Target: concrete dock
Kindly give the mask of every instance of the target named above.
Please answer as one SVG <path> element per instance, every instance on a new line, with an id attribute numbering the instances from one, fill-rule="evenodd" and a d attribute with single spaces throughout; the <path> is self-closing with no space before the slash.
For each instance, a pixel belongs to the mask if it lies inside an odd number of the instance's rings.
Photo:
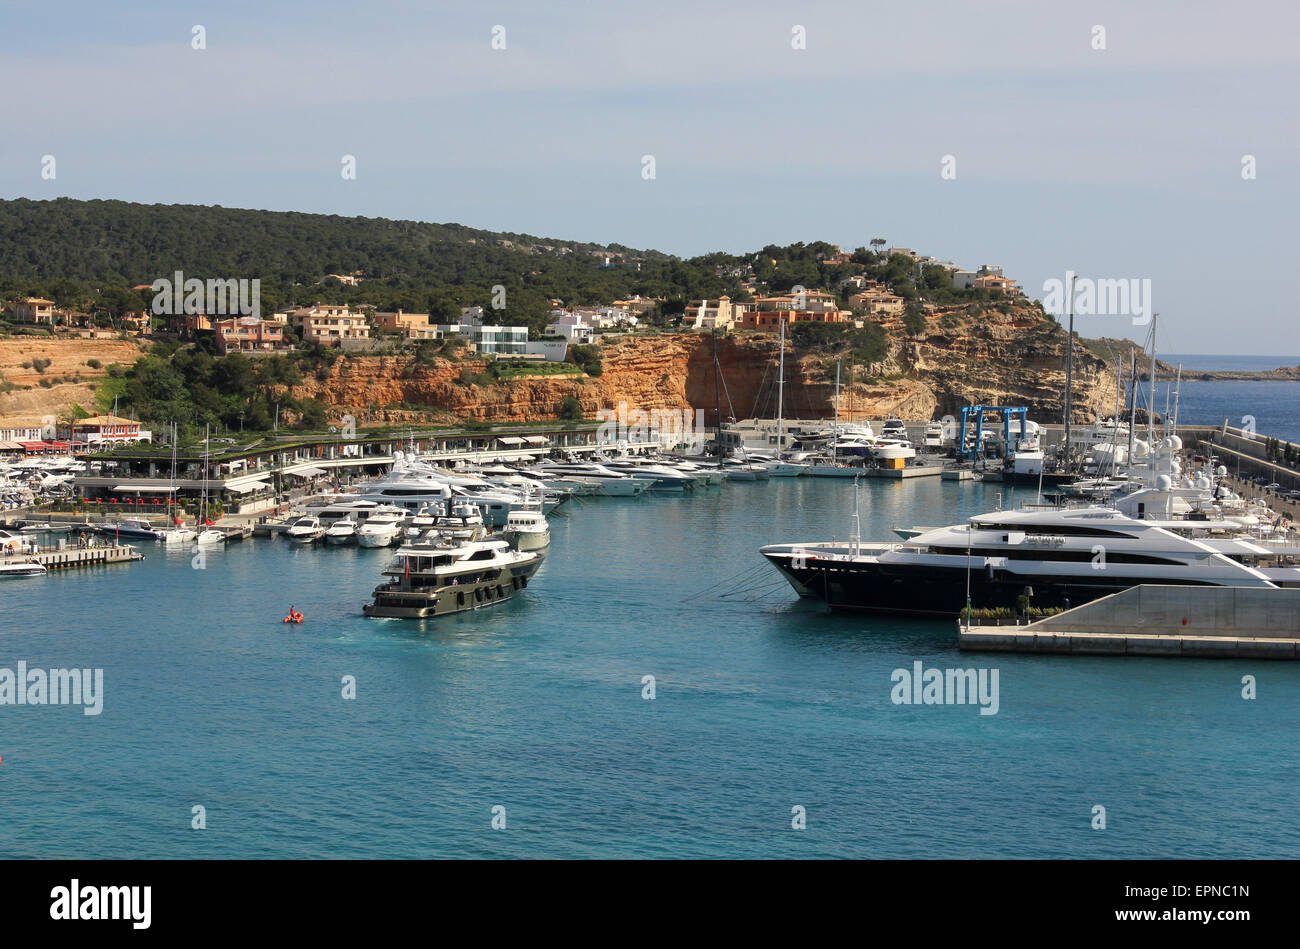
<path id="1" fill-rule="evenodd" d="M 891 480 L 904 480 L 922 477 L 936 477 L 942 475 L 944 469 L 941 465 L 933 464 L 908 466 L 900 469 L 876 468 L 862 468 L 862 477 Z"/>
<path id="2" fill-rule="evenodd" d="M 1211 587 L 1172 585 L 1140 585 L 1022 626 L 975 626 L 959 629 L 959 648 L 966 650 L 1092 655 L 1286 659 L 1300 659 L 1300 588 Z"/>
<path id="3" fill-rule="evenodd" d="M 44 565 L 49 571 L 132 562 L 144 559 L 142 554 L 132 546 L 117 544 L 108 545 L 91 547 L 69 547 L 61 550 L 55 549 L 3 558 L 3 563 L 30 563 L 34 562 Z"/>

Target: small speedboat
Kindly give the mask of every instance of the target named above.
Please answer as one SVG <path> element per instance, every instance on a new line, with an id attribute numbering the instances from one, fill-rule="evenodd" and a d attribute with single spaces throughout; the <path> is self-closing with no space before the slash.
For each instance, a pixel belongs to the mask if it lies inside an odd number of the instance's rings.
<path id="1" fill-rule="evenodd" d="M 291 542 L 308 544 L 313 543 L 325 535 L 325 530 L 318 517 L 308 515 L 300 517 L 285 531 L 285 535 Z"/>
<path id="2" fill-rule="evenodd" d="M 97 525 L 93 528 L 96 532 L 108 536 L 155 540 L 160 538 L 161 531 L 146 520 L 126 518 L 115 522 Z"/>
<path id="3" fill-rule="evenodd" d="M 36 562 L 28 562 L 26 563 L 6 563 L 0 564 L 0 578 L 11 578 L 43 575 L 47 573 L 46 566 Z"/>

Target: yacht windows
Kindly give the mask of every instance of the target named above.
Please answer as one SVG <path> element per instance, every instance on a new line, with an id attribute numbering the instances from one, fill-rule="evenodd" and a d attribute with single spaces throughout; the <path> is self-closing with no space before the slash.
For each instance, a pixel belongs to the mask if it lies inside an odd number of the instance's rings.
<path id="1" fill-rule="evenodd" d="M 1045 562 L 1091 562 L 1095 555 L 1089 550 L 1083 550 L 992 548 L 973 547 L 969 549 L 969 554 L 973 556 L 1014 560 L 1039 560 Z M 1187 566 L 1186 560 L 1164 558 L 1150 555 L 1115 552 L 1107 551 L 1106 563 L 1143 564 L 1148 565 Z M 968 553 L 967 547 L 930 547 L 929 553 L 966 557 Z"/>
<path id="2" fill-rule="evenodd" d="M 1045 528 L 1040 532 L 1025 529 L 1025 525 L 1005 524 L 991 524 L 976 522 L 975 530 L 999 531 L 1024 534 L 1031 539 L 1040 536 L 1058 536 L 1105 537 L 1123 539 L 1135 539 L 1135 535 L 1126 532 L 1106 529 L 1073 525 L 1054 525 L 1049 529 Z"/>

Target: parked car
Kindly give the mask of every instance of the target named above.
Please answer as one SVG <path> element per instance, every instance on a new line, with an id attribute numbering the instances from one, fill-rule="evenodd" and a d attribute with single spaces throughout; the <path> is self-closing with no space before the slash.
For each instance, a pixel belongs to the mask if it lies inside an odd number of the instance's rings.
<path id="1" fill-rule="evenodd" d="M 1263 486 L 1265 490 L 1276 490 L 1281 487 L 1279 483 L 1275 482 L 1271 482 Z"/>

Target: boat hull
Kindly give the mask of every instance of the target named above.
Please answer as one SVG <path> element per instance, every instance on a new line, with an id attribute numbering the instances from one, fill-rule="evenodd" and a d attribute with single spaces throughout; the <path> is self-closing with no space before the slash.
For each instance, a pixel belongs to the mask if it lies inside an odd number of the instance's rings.
<path id="1" fill-rule="evenodd" d="M 804 555 L 804 564 L 796 568 L 789 552 L 763 553 L 801 596 L 819 599 L 835 610 L 949 617 L 957 617 L 965 610 L 968 580 L 971 606 L 975 609 L 1016 609 L 1028 586 L 1032 588 L 1031 605 L 1036 608 L 1070 608 L 1150 580 L 1104 574 L 1096 577 L 1040 575 L 994 570 L 884 564 L 873 560 L 855 561 L 839 558 L 819 559 L 812 550 Z M 1205 585 L 1191 580 L 1187 585 Z"/>
<path id="2" fill-rule="evenodd" d="M 1037 486 L 1040 482 L 1040 477 L 1039 473 L 1019 472 L 1004 469 L 1000 474 L 1002 483 L 1020 486 Z M 1044 472 L 1041 477 L 1042 486 L 1055 488 L 1070 484 L 1078 480 L 1078 476 L 1074 474 L 1057 472 Z M 993 480 L 986 477 L 993 472 L 987 472 L 985 480 Z"/>
<path id="3" fill-rule="evenodd" d="M 637 496 L 647 491 L 649 487 L 649 482 L 641 479 L 629 478 L 625 479 L 608 479 L 601 481 L 599 493 L 606 496 L 615 496 L 620 497 Z"/>
<path id="4" fill-rule="evenodd" d="M 541 551 L 546 549 L 550 542 L 550 531 L 521 531 L 505 530 L 500 536 L 508 542 L 515 549 L 521 551 Z"/>
<path id="5" fill-rule="evenodd" d="M 2 564 L 0 568 L 0 579 L 9 578 L 16 578 L 45 575 L 47 571 L 46 567 L 40 564 Z"/>

